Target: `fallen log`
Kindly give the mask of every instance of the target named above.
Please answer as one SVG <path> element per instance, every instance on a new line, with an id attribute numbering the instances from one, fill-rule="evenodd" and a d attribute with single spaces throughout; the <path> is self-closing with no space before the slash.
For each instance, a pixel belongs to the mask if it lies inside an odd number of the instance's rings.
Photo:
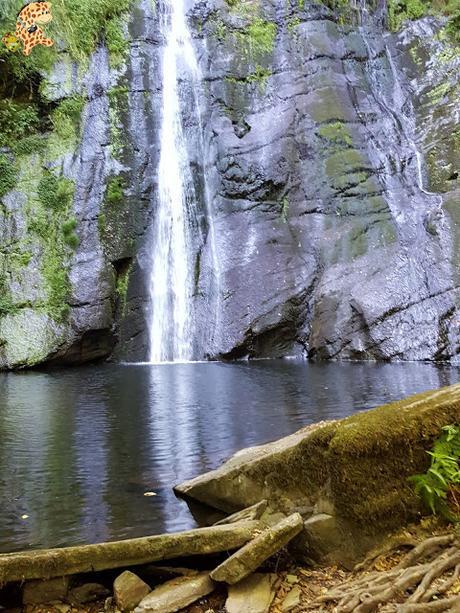
<path id="1" fill-rule="evenodd" d="M 259 533 L 260 523 L 255 520 L 228 525 L 216 526 L 169 534 L 152 536 L 121 541 L 44 550 L 6 554 L 0 555 L 0 586 L 9 582 L 37 579 L 47 579 L 55 577 L 145 564 L 161 560 L 196 555 L 215 553 L 239 548 Z"/>
<path id="2" fill-rule="evenodd" d="M 265 530 L 250 542 L 240 549 L 210 573 L 211 578 L 215 581 L 222 582 L 232 585 L 244 579 L 256 570 L 261 564 L 287 544 L 303 530 L 303 520 L 299 513 L 295 513 L 281 521 L 274 526 Z"/>
<path id="3" fill-rule="evenodd" d="M 226 517 L 223 519 L 214 523 L 215 526 L 221 525 L 230 524 L 243 521 L 256 520 L 260 519 L 264 512 L 266 511 L 268 504 L 267 500 L 263 500 L 253 505 Z"/>

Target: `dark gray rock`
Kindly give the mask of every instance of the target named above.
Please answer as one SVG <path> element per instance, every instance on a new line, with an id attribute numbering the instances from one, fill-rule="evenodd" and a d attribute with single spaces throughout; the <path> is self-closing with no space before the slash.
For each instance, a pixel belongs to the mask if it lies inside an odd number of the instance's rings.
<path id="1" fill-rule="evenodd" d="M 74 605 L 86 604 L 100 599 L 104 599 L 110 595 L 109 590 L 102 585 L 97 583 L 86 583 L 71 590 L 68 597 L 69 601 Z"/>
<path id="2" fill-rule="evenodd" d="M 42 604 L 47 602 L 66 599 L 69 587 L 69 577 L 58 577 L 42 581 L 44 580 L 29 581 L 24 584 L 23 591 L 23 596 L 22 600 L 24 605 Z"/>

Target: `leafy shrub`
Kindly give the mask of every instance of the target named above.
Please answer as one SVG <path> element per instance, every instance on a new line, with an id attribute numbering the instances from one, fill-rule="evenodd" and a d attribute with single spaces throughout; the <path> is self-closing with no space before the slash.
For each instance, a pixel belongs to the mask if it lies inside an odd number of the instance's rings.
<path id="1" fill-rule="evenodd" d="M 38 128 L 39 124 L 39 117 L 37 109 L 34 104 L 13 102 L 13 100 L 5 99 L 0 101 L 0 146 L 5 146 L 14 141 L 16 141 L 35 132 Z"/>
<path id="2" fill-rule="evenodd" d="M 460 521 L 460 425 L 451 425 L 443 428 L 443 435 L 434 443 L 433 451 L 428 452 L 432 459 L 430 468 L 425 474 L 417 475 L 409 478 L 415 485 L 415 490 L 423 499 L 428 508 L 435 514 L 440 514 L 450 520 Z"/>
<path id="3" fill-rule="evenodd" d="M 390 0 L 388 5 L 390 28 L 394 30 L 398 30 L 406 19 L 417 19 L 427 14 L 438 15 L 444 15 L 450 18 L 447 27 L 447 31 L 457 40 L 460 36 L 460 0 Z"/>

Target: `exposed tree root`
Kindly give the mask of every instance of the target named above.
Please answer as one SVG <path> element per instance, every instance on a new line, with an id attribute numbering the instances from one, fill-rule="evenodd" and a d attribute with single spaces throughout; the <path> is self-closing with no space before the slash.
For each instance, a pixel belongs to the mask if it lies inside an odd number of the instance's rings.
<path id="1" fill-rule="evenodd" d="M 366 557 L 364 561 L 357 565 L 354 570 L 355 572 L 359 572 L 372 569 L 378 562 L 380 560 L 386 557 L 392 553 L 404 547 L 410 547 L 414 548 L 417 546 L 418 542 L 415 537 L 409 534 L 404 534 L 395 539 L 394 538 L 384 542 L 384 544 L 377 549 L 375 549 Z"/>
<path id="2" fill-rule="evenodd" d="M 431 537 L 418 545 L 400 561 L 398 565 L 387 571 L 374 571 L 352 578 L 319 598 L 313 606 L 318 606 L 323 603 L 337 603 L 335 611 L 339 613 L 372 613 L 377 611 L 388 613 L 429 613 L 433 611 L 449 611 L 460 613 L 460 595 L 449 595 L 450 590 L 457 584 L 460 574 L 460 544 L 453 535 Z M 380 552 L 375 558 L 370 558 L 371 563 L 380 556 Z M 448 593 L 448 598 L 441 598 Z"/>
<path id="3" fill-rule="evenodd" d="M 398 565 L 399 568 L 406 568 L 413 565 L 423 559 L 424 559 L 437 552 L 444 547 L 451 544 L 455 541 L 455 537 L 452 533 L 447 535 L 431 537 L 423 541 L 408 554 Z"/>
<path id="4" fill-rule="evenodd" d="M 429 603 L 417 604 L 408 604 L 398 607 L 397 612 L 400 613 L 422 613 L 447 612 L 458 613 L 460 610 L 460 596 L 454 596 L 449 598 Z"/>

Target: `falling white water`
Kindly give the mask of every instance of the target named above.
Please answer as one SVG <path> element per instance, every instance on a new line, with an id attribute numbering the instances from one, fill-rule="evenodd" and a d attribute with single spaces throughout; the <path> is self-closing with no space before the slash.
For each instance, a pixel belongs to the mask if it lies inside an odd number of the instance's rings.
<path id="1" fill-rule="evenodd" d="M 194 273 L 196 250 L 194 246 L 200 239 L 200 226 L 198 222 L 197 199 L 192 178 L 181 114 L 180 79 L 185 78 L 192 82 L 192 90 L 199 77 L 197 62 L 186 21 L 183 0 L 162 0 L 162 31 L 166 40 L 164 49 L 162 71 L 163 85 L 162 120 L 160 140 L 160 156 L 158 174 L 158 208 L 156 212 L 152 240 L 152 257 L 150 283 L 150 296 L 152 308 L 150 327 L 150 361 L 154 363 L 169 361 L 185 361 L 193 358 L 193 307 Z"/>

